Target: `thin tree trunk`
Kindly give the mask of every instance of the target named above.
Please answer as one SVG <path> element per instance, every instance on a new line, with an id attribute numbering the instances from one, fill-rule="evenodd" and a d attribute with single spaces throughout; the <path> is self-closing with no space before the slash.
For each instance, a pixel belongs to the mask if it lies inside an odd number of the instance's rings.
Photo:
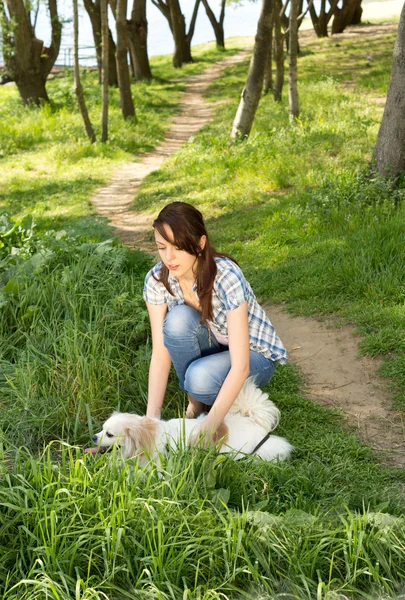
<path id="1" fill-rule="evenodd" d="M 263 80 L 270 38 L 270 31 L 272 24 L 272 14 L 273 0 L 263 0 L 261 12 L 258 25 L 254 48 L 246 84 L 242 92 L 240 103 L 234 120 L 230 139 L 235 140 L 240 137 L 244 137 L 248 136 L 251 130 L 260 99 L 263 86 Z"/>
<path id="2" fill-rule="evenodd" d="M 100 6 L 101 20 L 102 48 L 102 103 L 101 140 L 104 144 L 108 138 L 108 98 L 109 94 L 108 85 L 108 70 L 109 64 L 108 43 L 109 39 L 108 16 L 107 10 L 108 6 L 107 0 L 101 0 Z"/>
<path id="3" fill-rule="evenodd" d="M 397 37 L 393 54 L 393 65 L 385 108 L 374 152 L 377 170 L 380 175 L 395 178 L 405 172 L 405 3 L 401 12 Z"/>
<path id="4" fill-rule="evenodd" d="M 224 37 L 224 29 L 223 25 L 225 14 L 225 10 L 226 0 L 222 0 L 221 5 L 221 10 L 219 19 L 217 20 L 214 13 L 211 8 L 207 0 L 202 0 L 207 16 L 210 22 L 214 32 L 217 47 L 221 48 L 225 48 Z"/>
<path id="5" fill-rule="evenodd" d="M 116 25 L 117 47 L 116 53 L 117 63 L 117 69 L 120 97 L 120 103 L 122 114 L 125 119 L 136 116 L 131 92 L 130 80 L 127 56 L 128 43 L 127 36 L 127 21 L 126 17 L 127 11 L 127 0 L 118 0 L 116 12 Z"/>
<path id="6" fill-rule="evenodd" d="M 101 68 L 102 56 L 101 25 L 100 0 L 84 0 L 84 5 L 90 19 L 96 53 L 99 77 L 99 81 L 101 84 Z M 109 85 L 113 87 L 118 87 L 118 80 L 115 54 L 116 56 L 116 49 L 114 40 L 110 30 L 109 33 Z"/>
<path id="7" fill-rule="evenodd" d="M 146 0 L 133 0 L 133 5 L 131 13 L 131 18 L 127 23 L 129 47 L 134 74 L 134 77 L 138 80 L 150 80 L 152 76 L 148 55 L 147 47 L 148 25 L 146 15 Z"/>
<path id="8" fill-rule="evenodd" d="M 273 58 L 273 23 L 274 15 L 272 10 L 272 22 L 270 30 L 270 37 L 268 53 L 265 68 L 264 77 L 263 92 L 266 94 L 273 89 L 272 66 Z"/>
<path id="9" fill-rule="evenodd" d="M 297 20 L 298 16 L 298 0 L 290 0 L 289 32 L 289 110 L 291 118 L 298 118 L 299 114 L 299 100 L 298 96 L 297 73 L 298 36 Z"/>
<path id="10" fill-rule="evenodd" d="M 278 0 L 275 0 L 273 9 L 274 29 L 274 48 L 276 71 L 275 80 L 273 90 L 273 97 L 276 102 L 281 102 L 282 98 L 282 91 L 284 83 L 284 37 L 281 30 L 280 8 Z"/>
<path id="11" fill-rule="evenodd" d="M 87 136 L 92 143 L 96 142 L 96 136 L 89 117 L 80 80 L 80 75 L 78 51 L 78 0 L 73 0 L 73 13 L 74 35 L 74 90 L 78 100 L 79 107 Z"/>

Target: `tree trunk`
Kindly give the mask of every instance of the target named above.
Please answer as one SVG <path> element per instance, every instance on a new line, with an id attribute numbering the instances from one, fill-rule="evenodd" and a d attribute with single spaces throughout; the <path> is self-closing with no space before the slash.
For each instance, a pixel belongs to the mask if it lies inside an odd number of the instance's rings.
<path id="1" fill-rule="evenodd" d="M 128 39 L 131 58 L 134 73 L 134 77 L 138 80 L 150 80 L 152 76 L 148 55 L 147 46 L 148 25 L 146 17 L 146 0 L 133 0 L 133 5 L 131 13 L 131 19 L 127 21 Z"/>
<path id="2" fill-rule="evenodd" d="M 351 25 L 356 12 L 360 9 L 362 12 L 361 5 L 361 0 L 343 0 L 342 8 L 337 8 L 335 12 L 334 17 L 332 24 L 332 34 L 338 34 L 343 32 L 347 26 Z M 361 12 L 360 15 L 361 18 Z"/>
<path id="3" fill-rule="evenodd" d="M 226 0 L 221 0 L 221 10 L 219 18 L 217 22 L 215 15 L 210 6 L 207 0 L 202 0 L 207 16 L 213 28 L 214 33 L 217 47 L 225 48 L 224 37 L 224 29 L 223 25 L 225 16 L 225 12 Z"/>
<path id="4" fill-rule="evenodd" d="M 405 3 L 401 13 L 397 37 L 394 49 L 392 70 L 386 103 L 374 152 L 374 156 L 377 170 L 380 175 L 395 178 L 405 172 Z"/>
<path id="5" fill-rule="evenodd" d="M 328 25 L 332 17 L 335 14 L 339 0 L 330 0 L 330 7 L 328 12 L 326 9 L 326 0 L 321 0 L 321 4 L 320 9 L 319 16 L 317 15 L 316 10 L 312 2 L 310 6 L 309 5 L 309 10 L 314 29 L 316 34 L 319 38 L 328 36 Z"/>
<path id="6" fill-rule="evenodd" d="M 201 0 L 195 0 L 195 3 L 192 18 L 190 24 L 189 31 L 186 35 L 186 27 L 184 15 L 182 14 L 179 0 L 151 0 L 154 5 L 159 9 L 168 21 L 174 39 L 175 47 L 173 58 L 173 67 L 180 68 L 183 63 L 188 63 L 193 62 L 191 51 L 191 42 L 194 32 L 199 5 Z"/>
<path id="7" fill-rule="evenodd" d="M 282 98 L 282 91 L 284 83 L 284 37 L 281 30 L 280 8 L 280 4 L 278 0 L 274 0 L 273 14 L 274 26 L 274 50 L 276 70 L 275 80 L 273 90 L 273 97 L 276 102 L 281 102 Z"/>
<path id="8" fill-rule="evenodd" d="M 272 67 L 273 57 L 273 27 L 274 11 L 272 11 L 272 22 L 270 30 L 270 36 L 269 45 L 266 63 L 265 68 L 264 77 L 263 92 L 266 94 L 273 89 Z"/>
<path id="9" fill-rule="evenodd" d="M 272 14 L 273 0 L 263 0 L 261 12 L 258 25 L 254 48 L 246 84 L 242 92 L 240 103 L 233 124 L 231 135 L 232 140 L 242 137 L 248 136 L 251 130 L 262 91 L 264 74 L 270 38 L 270 31 L 272 24 Z"/>
<path id="10" fill-rule="evenodd" d="M 358 0 L 358 3 L 353 15 L 352 22 L 351 20 L 351 25 L 360 25 L 363 11 L 362 5 L 361 7 L 362 0 Z"/>
<path id="11" fill-rule="evenodd" d="M 92 144 L 96 141 L 96 136 L 89 117 L 85 101 L 80 79 L 79 61 L 78 54 L 78 0 L 73 0 L 73 13 L 74 35 L 74 90 L 78 100 L 79 107 L 87 135 Z"/>
<path id="12" fill-rule="evenodd" d="M 299 114 L 299 104 L 297 78 L 297 64 L 298 42 L 298 26 L 297 22 L 298 16 L 298 0 L 291 0 L 290 3 L 289 30 L 289 107 L 290 117 L 294 118 L 298 118 Z"/>
<path id="13" fill-rule="evenodd" d="M 127 0 L 118 0 L 116 12 L 116 27 L 117 47 L 116 54 L 118 79 L 120 95 L 120 103 L 122 114 L 125 119 L 136 116 L 131 92 L 130 80 L 127 56 L 128 52 L 127 27 Z"/>
<path id="14" fill-rule="evenodd" d="M 180 68 L 184 62 L 192 62 L 187 60 L 187 49 L 185 48 L 186 40 L 186 33 L 185 18 L 181 11 L 180 5 L 178 0 L 167 0 L 169 6 L 171 27 L 175 46 L 173 58 L 173 66 L 176 68 Z"/>
<path id="15" fill-rule="evenodd" d="M 5 43 L 3 50 L 6 69 L 16 84 L 24 104 L 32 104 L 39 105 L 49 100 L 46 90 L 46 80 L 57 58 L 60 47 L 62 25 L 58 16 L 56 0 L 48 0 L 48 6 L 51 24 L 51 44 L 48 48 L 43 46 L 43 42 L 35 37 L 35 32 L 30 20 L 30 12 L 29 5 L 22 0 L 6 0 L 9 17 L 5 11 L 3 1 L 1 3 L 1 11 L 3 35 Z"/>
<path id="16" fill-rule="evenodd" d="M 102 43 L 101 40 L 101 23 L 100 0 L 84 0 L 84 5 L 90 19 L 96 52 L 99 77 L 99 81 L 101 84 Z M 109 86 L 118 87 L 118 80 L 115 55 L 116 53 L 116 47 L 110 30 L 109 33 Z"/>
<path id="17" fill-rule="evenodd" d="M 195 0 L 195 2 L 192 16 L 190 21 L 189 30 L 185 38 L 185 44 L 183 47 L 183 63 L 189 63 L 194 61 L 191 54 L 191 44 L 195 29 L 196 19 L 197 19 L 198 11 L 201 0 Z"/>
<path id="18" fill-rule="evenodd" d="M 101 83 L 102 87 L 102 110 L 101 133 L 101 142 L 105 143 L 108 138 L 108 97 L 109 93 L 108 86 L 108 74 L 109 60 L 108 43 L 109 39 L 108 16 L 108 0 L 101 0 L 100 4 L 101 24 L 102 48 L 102 79 Z"/>

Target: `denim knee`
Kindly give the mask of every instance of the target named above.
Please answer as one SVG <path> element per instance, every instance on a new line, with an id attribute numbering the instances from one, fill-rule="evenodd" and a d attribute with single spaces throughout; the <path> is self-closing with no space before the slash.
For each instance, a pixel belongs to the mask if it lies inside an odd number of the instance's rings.
<path id="1" fill-rule="evenodd" d="M 194 399 L 207 404 L 213 404 L 218 394 L 223 382 L 223 379 L 215 377 L 215 374 L 204 365 L 204 359 L 200 360 L 197 360 L 190 364 L 185 374 L 184 385 L 185 391 L 191 395 Z"/>
<path id="2" fill-rule="evenodd" d="M 177 338 L 184 338 L 194 335 L 200 323 L 200 315 L 197 311 L 184 304 L 182 305 L 178 305 L 171 309 L 166 316 L 163 327 L 164 337 Z"/>

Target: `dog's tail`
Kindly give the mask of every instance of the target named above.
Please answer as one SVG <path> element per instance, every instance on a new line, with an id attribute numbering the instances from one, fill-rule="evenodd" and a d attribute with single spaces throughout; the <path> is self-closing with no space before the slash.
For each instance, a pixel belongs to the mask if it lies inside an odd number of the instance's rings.
<path id="1" fill-rule="evenodd" d="M 243 387 L 229 411 L 231 414 L 239 413 L 250 418 L 268 431 L 271 431 L 277 427 L 280 419 L 280 411 L 264 392 L 255 385 L 253 378 L 249 378 L 245 383 Z"/>

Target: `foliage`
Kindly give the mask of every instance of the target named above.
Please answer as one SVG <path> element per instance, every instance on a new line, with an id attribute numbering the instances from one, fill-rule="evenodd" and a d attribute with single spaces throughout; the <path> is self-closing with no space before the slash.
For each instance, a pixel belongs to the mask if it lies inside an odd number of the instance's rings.
<path id="1" fill-rule="evenodd" d="M 82 455 L 81 447 L 66 444 L 85 444 L 113 408 L 144 413 L 150 348 L 147 319 L 140 291 L 149 260 L 104 238 L 108 234 L 100 222 L 78 230 L 73 195 L 83 204 L 113 163 L 127 156 L 119 141 L 95 150 L 75 140 L 62 147 L 63 127 L 71 117 L 60 109 L 48 137 L 44 127 L 41 150 L 35 150 L 38 129 L 27 146 L 4 160 L 3 196 L 19 215 L 30 203 L 41 216 L 39 231 L 28 221 L 2 221 L 3 244 L 1 251 L 4 308 L 0 311 L 0 552 L 0 590 L 6 600 L 43 598 L 192 600 L 274 598 L 397 598 L 404 592 L 404 470 L 381 467 L 369 449 L 361 445 L 337 412 L 323 408 L 302 395 L 303 384 L 293 367 L 278 368 L 268 390 L 283 415 L 277 434 L 286 435 L 296 448 L 292 461 L 268 464 L 245 460 L 237 462 L 208 450 L 171 454 L 159 474 L 153 465 L 144 471 L 133 461 L 123 461 L 118 452 L 101 456 Z M 155 210 L 172 198 L 186 199 L 202 208 L 216 244 L 237 257 L 257 292 L 269 299 L 287 302 L 296 312 L 339 315 L 360 325 L 364 351 L 388 355 L 383 368 L 400 384 L 405 382 L 403 182 L 393 186 L 365 171 L 382 111 L 365 96 L 346 91 L 337 83 L 346 76 L 333 39 L 307 46 L 300 61 L 303 110 L 300 123 L 290 125 L 286 106 L 262 101 L 252 137 L 244 145 L 229 145 L 228 134 L 248 62 L 231 68 L 212 89 L 211 99 L 223 100 L 217 120 L 191 141 L 164 168 L 148 177 L 134 207 Z M 374 90 L 363 57 L 373 44 L 368 40 L 350 54 L 350 74 L 363 89 Z M 171 379 L 164 417 L 182 415 L 185 399 Z M 386 79 L 393 49 L 375 40 Z M 22 145 L 28 140 L 30 114 L 18 111 Z M 42 233 L 47 224 L 44 216 L 66 232 Z M 48 188 L 35 185 L 42 168 L 50 179 Z M 51 191 L 59 200 L 43 210 Z M 80 214 L 90 212 L 85 203 Z M 348 40 L 339 42 L 346 51 Z"/>

